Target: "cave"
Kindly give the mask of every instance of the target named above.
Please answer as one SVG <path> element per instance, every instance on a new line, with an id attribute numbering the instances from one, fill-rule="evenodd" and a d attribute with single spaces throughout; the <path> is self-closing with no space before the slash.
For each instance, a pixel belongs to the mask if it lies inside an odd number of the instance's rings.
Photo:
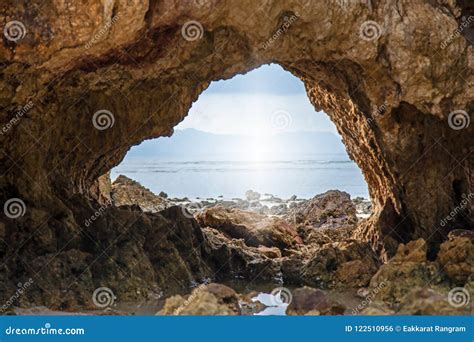
<path id="1" fill-rule="evenodd" d="M 462 206 L 462 215 L 449 215 L 467 197 L 470 201 L 473 187 L 472 126 L 469 121 L 474 105 L 473 81 L 474 51 L 469 36 L 472 26 L 462 24 L 471 13 L 467 5 L 453 3 L 372 1 L 366 2 L 284 1 L 248 2 L 243 6 L 215 0 L 211 1 L 172 1 L 85 3 L 72 7 L 54 2 L 31 1 L 26 4 L 8 1 L 0 6 L 5 34 L 0 48 L 1 162 L 1 202 L 4 208 L 0 221 L 1 294 L 8 299 L 18 283 L 34 278 L 34 287 L 20 301 L 62 308 L 86 305 L 94 289 L 105 284 L 116 287 L 121 298 L 133 298 L 162 284 L 164 272 L 176 271 L 176 276 L 166 282 L 180 284 L 209 275 L 198 224 L 182 216 L 176 208 L 157 215 L 145 215 L 133 208 L 117 208 L 107 201 L 107 183 L 101 177 L 121 162 L 129 149 L 147 139 L 170 135 L 211 81 L 227 79 L 270 63 L 277 64 L 303 81 L 313 108 L 326 112 L 337 127 L 351 159 L 360 166 L 368 185 L 375 212 L 352 233 L 355 239 L 368 243 L 383 263 L 391 259 L 401 247 L 421 238 L 426 242 L 428 253 L 434 259 L 441 244 L 453 230 L 473 231 L 472 204 Z M 449 216 L 448 224 L 441 224 Z"/>

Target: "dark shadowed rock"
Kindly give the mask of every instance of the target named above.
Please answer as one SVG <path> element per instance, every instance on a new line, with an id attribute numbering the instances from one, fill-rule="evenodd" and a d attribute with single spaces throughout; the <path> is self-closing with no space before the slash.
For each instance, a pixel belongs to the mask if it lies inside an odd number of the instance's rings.
<path id="1" fill-rule="evenodd" d="M 282 249 L 302 243 L 301 239 L 297 233 L 295 227 L 284 220 L 276 217 L 269 217 L 252 212 L 248 212 L 237 209 L 228 209 L 218 206 L 201 211 L 196 217 L 202 227 L 212 227 L 222 232 L 231 238 L 243 239 L 248 246 L 258 247 L 260 244 L 269 247 L 277 247 Z"/>
<path id="2" fill-rule="evenodd" d="M 221 232 L 215 229 L 207 227 L 202 229 L 207 242 L 208 252 L 210 256 L 209 263 L 212 268 L 216 270 L 215 276 L 219 279 L 240 278 L 255 280 L 276 281 L 281 277 L 280 262 L 278 258 L 280 256 L 279 251 L 280 250 L 261 246 L 257 248 L 247 246 L 242 239 L 231 239 L 227 237 Z"/>

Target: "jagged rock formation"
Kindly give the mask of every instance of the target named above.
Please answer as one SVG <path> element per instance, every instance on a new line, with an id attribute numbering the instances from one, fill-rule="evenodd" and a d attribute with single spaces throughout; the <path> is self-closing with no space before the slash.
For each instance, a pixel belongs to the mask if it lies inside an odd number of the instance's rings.
<path id="1" fill-rule="evenodd" d="M 257 247 L 261 245 L 269 247 L 276 247 L 283 249 L 294 246 L 303 242 L 296 230 L 295 226 L 278 217 L 270 217 L 251 212 L 244 211 L 237 209 L 229 209 L 219 206 L 207 209 L 197 214 L 196 217 L 202 227 L 209 227 L 217 229 L 232 238 L 243 239 L 248 246 Z"/>
<path id="2" fill-rule="evenodd" d="M 81 2 L 70 5 L 57 1 L 32 0 L 27 3 L 8 0 L 0 4 L 0 23 L 5 33 L 0 48 L 0 124 L 0 202 L 7 208 L 21 211 L 2 211 L 0 219 L 0 285 L 9 289 L 31 276 L 38 277 L 39 266 L 50 260 L 87 260 L 98 255 L 95 245 L 110 246 L 119 256 L 121 248 L 113 238 L 123 226 L 136 228 L 132 221 L 146 216 L 111 207 L 85 230 L 83 220 L 98 209 L 95 181 L 120 162 L 129 148 L 148 138 L 169 136 L 210 81 L 229 78 L 267 63 L 277 63 L 303 80 L 309 97 L 316 109 L 326 111 L 336 125 L 350 155 L 362 169 L 370 189 L 374 214 L 358 228 L 354 236 L 369 242 L 386 259 L 395 254 L 399 243 L 419 238 L 426 238 L 431 255 L 453 228 L 471 229 L 473 207 L 463 201 L 472 193 L 474 180 L 472 150 L 473 125 L 468 123 L 474 107 L 473 81 L 474 50 L 468 39 L 473 29 L 459 25 L 472 13 L 466 2 L 446 1 L 407 1 L 348 2 L 291 0 L 285 1 L 183 1 L 173 0 Z M 101 270 L 107 269 L 107 279 L 117 279 L 118 271 L 101 258 L 94 265 Z M 66 262 L 58 264 L 65 277 L 77 277 L 77 267 Z M 144 265 L 153 268 L 153 255 L 147 255 Z M 14 198 L 18 207 L 8 206 Z M 151 231 L 158 229 L 143 223 Z"/>
<path id="3" fill-rule="evenodd" d="M 159 212 L 173 205 L 164 198 L 157 196 L 152 192 L 137 182 L 125 176 L 121 175 L 112 183 L 110 191 L 111 199 L 115 206 L 132 205 L 138 205 L 144 212 Z"/>

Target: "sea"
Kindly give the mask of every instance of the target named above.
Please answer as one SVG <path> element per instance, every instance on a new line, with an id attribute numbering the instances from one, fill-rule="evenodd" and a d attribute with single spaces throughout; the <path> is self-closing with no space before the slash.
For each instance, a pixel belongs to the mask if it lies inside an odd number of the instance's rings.
<path id="1" fill-rule="evenodd" d="M 147 158 L 133 157 L 126 157 L 122 163 L 112 169 L 111 175 L 112 181 L 121 174 L 137 181 L 155 193 L 165 192 L 170 198 L 185 198 L 193 199 L 222 198 L 226 199 L 239 198 L 245 198 L 245 191 L 252 190 L 263 194 L 270 194 L 284 199 L 295 195 L 299 198 L 310 198 L 325 191 L 335 189 L 348 192 L 352 198 L 359 197 L 369 198 L 367 185 L 359 168 L 345 153 L 325 154 L 294 155 L 267 160 L 254 160 L 243 158 L 234 158 L 224 155 L 215 155 L 160 157 Z"/>

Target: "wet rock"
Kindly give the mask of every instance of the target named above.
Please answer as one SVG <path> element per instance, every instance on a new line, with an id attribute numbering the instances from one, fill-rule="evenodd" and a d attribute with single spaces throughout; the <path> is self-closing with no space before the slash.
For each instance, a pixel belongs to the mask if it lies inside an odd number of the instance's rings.
<path id="1" fill-rule="evenodd" d="M 426 287 L 412 289 L 402 298 L 399 307 L 397 314 L 408 315 L 468 315 L 472 314 L 471 308 L 472 308 L 471 304 L 466 301 L 466 305 L 452 305 L 449 300 L 449 289 L 432 288 Z M 474 295 L 471 291 L 470 298 Z"/>
<path id="2" fill-rule="evenodd" d="M 338 227 L 344 225 L 357 223 L 356 209 L 353 203 L 350 199 L 350 195 L 344 192 L 336 190 L 330 190 L 298 205 L 290 211 L 287 217 L 288 221 L 317 228 L 324 227 Z"/>
<path id="3" fill-rule="evenodd" d="M 446 275 L 453 284 L 460 286 L 464 285 L 473 274 L 474 268 L 474 244 L 469 233 L 465 233 L 465 231 L 454 234 L 451 234 L 449 240 L 441 244 L 436 261 L 437 261 Z"/>
<path id="4" fill-rule="evenodd" d="M 144 212 L 158 212 L 172 206 L 172 203 L 168 202 L 164 197 L 156 195 L 148 189 L 144 187 L 139 183 L 125 176 L 121 175 L 112 183 L 112 190 L 111 195 L 113 203 L 117 206 L 132 205 L 138 205 Z"/>
<path id="5" fill-rule="evenodd" d="M 321 290 L 305 286 L 304 287 L 298 288 L 291 291 L 292 295 L 292 299 L 290 304 L 288 308 L 288 313 L 292 315 L 304 315 L 312 311 L 314 315 L 317 312 L 317 314 L 332 314 L 332 307 L 335 306 L 328 298 L 325 292 Z"/>
<path id="6" fill-rule="evenodd" d="M 402 298 L 399 307 L 398 313 L 408 315 L 461 315 L 471 312 L 468 310 L 469 304 L 465 307 L 455 307 L 448 302 L 448 290 L 443 291 L 443 294 L 439 289 L 425 288 L 412 289 L 407 295 Z"/>
<path id="7" fill-rule="evenodd" d="M 261 195 L 261 194 L 257 192 L 252 190 L 249 190 L 245 192 L 246 199 L 249 201 L 258 201 L 260 199 Z"/>
<path id="8" fill-rule="evenodd" d="M 219 230 L 231 238 L 243 239 L 248 246 L 258 247 L 260 244 L 269 247 L 276 247 L 283 249 L 303 243 L 301 239 L 297 233 L 295 227 L 280 218 L 264 216 L 256 213 L 248 212 L 237 209 L 228 209 L 218 206 L 201 211 L 196 217 L 202 227 L 211 227 Z"/>
<path id="9" fill-rule="evenodd" d="M 191 294 L 186 299 L 181 296 L 174 296 L 167 299 L 163 307 L 158 313 L 158 315 L 240 315 L 239 298 L 233 289 L 221 284 L 212 283 L 208 285 L 202 285 L 193 290 Z"/>
<path id="10" fill-rule="evenodd" d="M 426 257 L 427 247 L 426 242 L 422 239 L 412 241 L 405 245 L 400 243 L 396 255 L 385 264 L 381 266 L 377 272 L 370 281 L 370 286 L 371 290 L 378 289 L 374 299 L 388 304 L 390 308 L 396 307 L 404 296 L 413 289 L 425 287 L 428 284 L 438 284 L 441 280 L 440 273 L 435 263 L 428 261 Z"/>

